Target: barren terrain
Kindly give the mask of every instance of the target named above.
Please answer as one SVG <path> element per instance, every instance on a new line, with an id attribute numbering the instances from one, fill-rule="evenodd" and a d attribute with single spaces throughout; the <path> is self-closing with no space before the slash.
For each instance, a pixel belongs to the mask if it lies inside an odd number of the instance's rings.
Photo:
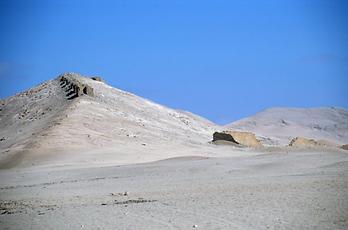
<path id="1" fill-rule="evenodd" d="M 348 110 L 338 108 L 291 109 L 287 108 L 270 109 L 253 116 L 223 127 L 188 112 L 174 110 L 110 86 L 100 81 L 87 78 L 74 74 L 64 74 L 66 82 L 61 80 L 61 76 L 22 93 L 0 101 L 0 229 L 331 229 L 348 229 L 348 151 L 340 147 L 348 142 Z M 232 144 L 227 141 L 212 142 L 214 132 L 230 129 L 254 132 L 262 145 L 255 148 Z M 288 146 L 291 139 L 297 137 L 311 138 L 331 145 Z"/>

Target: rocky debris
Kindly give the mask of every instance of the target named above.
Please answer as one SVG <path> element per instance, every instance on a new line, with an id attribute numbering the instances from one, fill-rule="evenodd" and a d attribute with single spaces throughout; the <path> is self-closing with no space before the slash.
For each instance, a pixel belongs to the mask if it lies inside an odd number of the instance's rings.
<path id="1" fill-rule="evenodd" d="M 288 126 L 290 124 L 283 119 L 280 119 L 280 121 L 281 125 L 286 126 Z"/>
<path id="2" fill-rule="evenodd" d="M 118 201 L 120 200 L 115 200 L 111 203 L 112 202 L 104 202 L 99 205 L 105 206 L 108 205 L 125 205 L 126 208 L 128 204 L 133 204 L 148 203 L 157 202 L 157 200 L 153 200 L 141 198 L 137 198 L 139 199 L 132 199 L 124 200 Z"/>
<path id="3" fill-rule="evenodd" d="M 38 209 L 38 215 L 44 215 L 46 212 L 53 211 L 58 208 L 58 205 L 54 204 L 43 204 L 30 201 L 14 200 L 0 200 L 0 215 L 22 214 L 26 214 L 30 211 L 34 209 Z"/>
<path id="4" fill-rule="evenodd" d="M 255 134 L 254 134 L 250 132 L 230 131 L 225 131 L 221 132 L 215 132 L 213 135 L 213 141 L 227 141 L 244 146 L 256 148 L 257 147 L 262 147 L 262 145 L 260 141 L 256 138 Z"/>
<path id="5" fill-rule="evenodd" d="M 128 196 L 129 194 L 130 193 L 126 191 L 122 193 L 110 193 L 111 196 Z"/>
<path id="6" fill-rule="evenodd" d="M 142 203 L 148 203 L 157 202 L 157 200 L 153 200 L 141 199 L 136 200 L 132 199 L 124 201 L 119 201 L 115 200 L 114 204 L 119 205 L 137 204 Z"/>
<path id="7" fill-rule="evenodd" d="M 289 144 L 290 147 L 336 147 L 337 145 L 333 143 L 323 140 L 318 140 L 310 139 L 302 137 L 296 137 L 292 139 Z"/>
<path id="8" fill-rule="evenodd" d="M 96 81 L 103 82 L 104 84 L 105 81 L 100 77 L 91 77 L 91 79 Z"/>
<path id="9" fill-rule="evenodd" d="M 60 85 L 61 87 L 65 89 L 66 95 L 68 98 L 68 100 L 71 100 L 85 94 L 93 97 L 94 95 L 93 88 L 90 86 L 81 82 L 76 78 L 76 74 L 70 73 L 65 73 L 59 77 Z"/>
<path id="10" fill-rule="evenodd" d="M 346 145 L 342 145 L 341 148 L 341 149 L 348 150 L 348 144 L 344 144 Z"/>

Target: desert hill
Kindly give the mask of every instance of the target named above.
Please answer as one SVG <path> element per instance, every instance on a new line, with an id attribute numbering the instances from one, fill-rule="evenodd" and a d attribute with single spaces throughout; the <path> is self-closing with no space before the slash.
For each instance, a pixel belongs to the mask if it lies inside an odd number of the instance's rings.
<path id="1" fill-rule="evenodd" d="M 348 110 L 332 107 L 328 108 L 310 108 L 306 109 L 300 108 L 271 108 L 256 114 L 256 115 L 234 122 L 226 126 L 227 129 L 234 129 L 252 132 L 258 135 L 264 143 L 271 145 L 288 145 L 292 138 L 299 136 L 307 138 L 312 138 L 318 140 L 324 140 L 339 144 L 343 144 L 348 143 Z"/>
<path id="2" fill-rule="evenodd" d="M 333 108 L 297 109 L 276 108 L 267 110 L 256 115 L 233 123 L 225 127 L 219 126 L 201 117 L 188 112 L 171 109 L 135 95 L 109 86 L 97 77 L 89 78 L 73 73 L 66 73 L 53 80 L 46 82 L 26 91 L 0 101 L 0 168 L 10 168 L 20 165 L 24 166 L 41 165 L 71 165 L 88 163 L 103 164 L 127 164 L 154 161 L 174 157 L 192 156 L 215 157 L 222 157 L 241 154 L 257 154 L 246 149 L 227 146 L 210 144 L 215 131 L 233 130 L 228 132 L 237 135 L 234 130 L 248 131 L 249 136 L 255 139 L 254 132 L 263 145 L 280 146 L 287 146 L 291 139 L 298 136 L 307 138 L 320 139 L 339 144 L 348 144 L 348 110 Z M 241 140 L 246 138 L 242 132 L 233 138 Z M 252 149 L 254 145 L 243 145 Z M 258 145 L 258 140 L 254 140 L 254 144 Z"/>
<path id="3" fill-rule="evenodd" d="M 79 157 L 78 152 L 85 152 L 86 160 L 90 156 L 97 162 L 102 158 L 94 154 L 89 156 L 87 152 L 106 152 L 119 160 L 123 158 L 142 158 L 140 152 L 151 152 L 155 160 L 157 155 L 162 154 L 156 150 L 166 151 L 176 149 L 179 154 L 181 148 L 189 148 L 206 144 L 211 138 L 211 133 L 216 129 L 216 125 L 200 117 L 187 112 L 182 112 L 165 107 L 127 92 L 112 87 L 104 83 L 72 73 L 67 73 L 27 91 L 1 101 L 0 122 L 0 141 L 1 160 L 7 164 L 30 163 L 35 162 L 34 158 L 46 159 L 68 157 L 73 162 L 75 157 Z M 89 87 L 91 94 L 82 92 L 78 96 L 74 91 L 79 84 Z M 68 79 L 69 83 L 61 81 L 61 77 Z"/>

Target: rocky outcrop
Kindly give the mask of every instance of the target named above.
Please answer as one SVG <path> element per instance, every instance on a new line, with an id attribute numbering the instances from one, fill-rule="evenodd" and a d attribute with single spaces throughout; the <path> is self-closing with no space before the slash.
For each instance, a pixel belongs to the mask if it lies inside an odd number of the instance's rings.
<path id="1" fill-rule="evenodd" d="M 292 139 L 289 144 L 290 147 L 336 147 L 338 146 L 334 143 L 328 141 L 322 140 L 318 140 L 310 139 L 302 137 L 296 137 Z"/>
<path id="2" fill-rule="evenodd" d="M 317 146 L 317 142 L 313 139 L 309 139 L 301 137 L 296 137 L 292 139 L 289 144 L 290 147 L 303 147 L 305 146 L 310 147 Z"/>
<path id="3" fill-rule="evenodd" d="M 341 149 L 348 150 L 348 144 L 344 144 L 346 145 L 342 145 L 341 148 Z"/>
<path id="4" fill-rule="evenodd" d="M 59 77 L 60 85 L 64 90 L 65 88 L 66 95 L 69 101 L 70 100 L 79 97 L 84 94 L 88 95 L 93 97 L 94 95 L 93 88 L 86 84 L 79 81 L 75 74 L 69 73 L 65 73 L 67 74 L 64 74 Z"/>
<path id="5" fill-rule="evenodd" d="M 255 134 L 248 132 L 235 131 L 229 130 L 230 131 L 216 132 L 214 133 L 213 137 L 213 141 L 223 140 L 224 141 L 229 141 L 234 143 L 239 144 L 243 146 L 256 148 L 258 147 L 262 147 L 262 145 L 260 141 L 256 138 Z"/>

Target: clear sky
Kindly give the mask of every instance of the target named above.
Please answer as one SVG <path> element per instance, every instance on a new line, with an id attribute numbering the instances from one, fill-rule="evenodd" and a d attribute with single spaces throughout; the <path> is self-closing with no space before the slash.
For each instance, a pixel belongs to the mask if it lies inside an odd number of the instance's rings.
<path id="1" fill-rule="evenodd" d="M 101 76 L 112 86 L 126 90 L 170 107 L 191 111 L 217 123 L 222 124 L 250 115 L 269 107 L 279 106 L 296 107 L 308 107 L 329 106 L 348 107 L 348 0 L 299 0 L 219 1 L 188 0 L 176 1 L 127 0 L 103 1 L 77 1 L 51 0 L 36 1 L 0 0 L 0 98 L 6 97 L 31 87 L 65 72 L 76 72 L 86 75 Z"/>

